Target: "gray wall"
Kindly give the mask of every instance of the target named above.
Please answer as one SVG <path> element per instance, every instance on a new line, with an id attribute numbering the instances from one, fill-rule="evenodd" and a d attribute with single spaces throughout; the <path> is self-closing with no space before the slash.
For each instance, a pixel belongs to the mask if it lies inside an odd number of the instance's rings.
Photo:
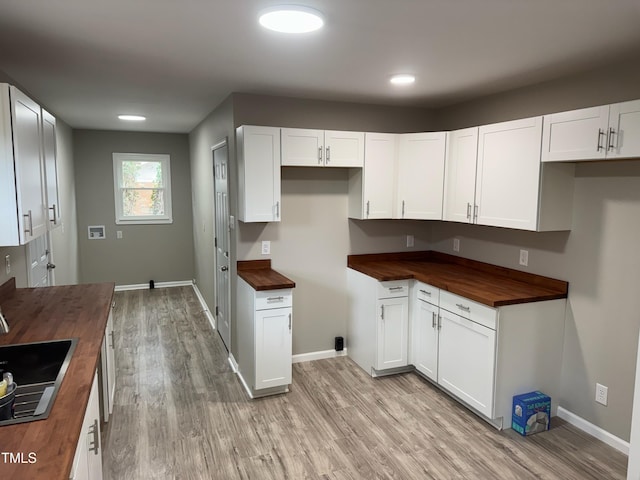
<path id="1" fill-rule="evenodd" d="M 193 276 L 193 234 L 188 137 L 183 134 L 74 130 L 75 183 L 77 200 L 78 238 L 80 257 L 80 279 L 82 283 L 112 281 L 119 285 L 147 283 L 152 279 L 157 282 L 191 280 Z M 113 152 L 169 154 L 171 159 L 171 172 L 173 223 L 160 225 L 115 225 L 113 164 L 112 157 Z M 86 228 L 90 225 L 106 225 L 106 240 L 88 240 Z M 116 239 L 116 230 L 123 231 L 123 239 Z"/>
<path id="2" fill-rule="evenodd" d="M 244 224 L 239 221 L 237 231 L 237 260 L 270 258 L 275 269 L 295 281 L 294 304 L 293 354 L 298 354 L 333 349 L 333 338 L 338 335 L 346 336 L 347 305 L 346 260 L 348 254 L 406 250 L 404 234 L 415 234 L 415 250 L 427 248 L 430 235 L 429 222 L 353 221 L 347 219 L 348 193 L 348 169 L 323 168 L 283 167 L 282 172 L 282 221 L 277 223 Z M 433 117 L 424 109 L 405 108 L 242 94 L 234 94 L 234 125 L 257 125 L 345 130 L 395 132 L 426 131 L 433 127 Z M 271 240 L 271 255 L 261 256 L 260 247 L 262 240 Z"/>
<path id="3" fill-rule="evenodd" d="M 532 233 L 443 222 L 433 222 L 433 249 L 451 253 L 454 236 L 461 239 L 461 256 L 518 269 L 519 248 L 529 249 L 529 271 L 566 280 L 570 282 L 562 370 L 562 394 L 554 402 L 624 440 L 629 440 L 638 334 L 640 326 L 640 297 L 637 291 L 640 280 L 640 252 L 635 248 L 640 241 L 640 161 L 578 164 L 576 172 L 573 227 L 570 233 Z M 640 98 L 640 63 L 616 65 L 582 75 L 486 98 L 437 112 L 443 127 L 458 128 L 570 109 Z M 608 407 L 602 406 L 594 402 L 596 381 L 609 387 Z"/>

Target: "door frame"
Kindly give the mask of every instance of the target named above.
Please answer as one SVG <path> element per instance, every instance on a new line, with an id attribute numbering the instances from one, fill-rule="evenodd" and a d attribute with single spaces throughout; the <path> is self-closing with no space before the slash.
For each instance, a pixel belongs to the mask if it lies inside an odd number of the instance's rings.
<path id="1" fill-rule="evenodd" d="M 220 335 L 220 329 L 218 323 L 218 317 L 216 308 L 219 304 L 218 297 L 217 272 L 219 267 L 217 247 L 214 240 L 220 235 L 216 230 L 216 214 L 217 210 L 216 206 L 215 169 L 215 163 L 214 152 L 219 149 L 227 147 L 227 198 L 229 198 L 229 148 L 229 144 L 228 137 L 225 136 L 222 140 L 218 142 L 211 147 L 212 170 L 213 176 L 213 206 L 214 256 L 214 306 L 213 313 L 215 327 Z M 232 308 L 231 299 L 231 282 L 229 280 L 227 291 L 227 311 L 229 326 L 229 330 L 228 335 L 229 345 L 224 345 L 227 347 L 229 355 L 231 355 L 232 331 L 232 317 L 231 312 Z M 226 233 L 227 237 L 229 268 L 228 274 L 231 281 L 231 261 L 234 246 L 231 241 L 231 224 Z M 226 215 L 230 215 L 229 210 Z"/>

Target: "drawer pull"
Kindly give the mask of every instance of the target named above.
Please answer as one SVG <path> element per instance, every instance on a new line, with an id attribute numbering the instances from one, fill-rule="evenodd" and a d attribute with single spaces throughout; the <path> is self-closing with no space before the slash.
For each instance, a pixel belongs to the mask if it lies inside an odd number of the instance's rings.
<path id="1" fill-rule="evenodd" d="M 284 297 L 282 296 L 279 296 L 275 297 L 269 297 L 268 296 L 267 301 L 283 301 L 284 299 Z"/>
<path id="2" fill-rule="evenodd" d="M 322 146 L 319 146 L 318 149 L 318 163 L 321 164 L 322 164 Z"/>
<path id="3" fill-rule="evenodd" d="M 470 307 L 469 307 L 459 303 L 455 305 L 460 309 L 467 312 L 470 312 Z"/>
<path id="4" fill-rule="evenodd" d="M 398 286 L 394 287 L 389 287 L 388 290 L 391 291 L 399 291 L 404 289 L 404 287 L 402 286 Z"/>
<path id="5" fill-rule="evenodd" d="M 422 290 L 418 290 L 422 293 L 430 297 L 432 296 L 432 293 L 428 291 L 424 290 L 420 289 Z"/>

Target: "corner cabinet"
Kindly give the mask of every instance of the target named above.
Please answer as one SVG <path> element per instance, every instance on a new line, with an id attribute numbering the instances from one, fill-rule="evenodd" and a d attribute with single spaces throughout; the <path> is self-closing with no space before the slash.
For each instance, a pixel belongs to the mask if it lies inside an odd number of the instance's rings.
<path id="1" fill-rule="evenodd" d="M 542 158 L 542 162 L 559 162 L 631 158 L 640 157 L 640 100 L 626 102 L 557 113 L 544 116 L 544 128 Z"/>
<path id="2" fill-rule="evenodd" d="M 360 132 L 315 130 L 309 129 L 283 128 L 281 132 L 282 154 L 281 166 L 339 167 L 362 167 L 364 162 L 364 133 Z"/>
<path id="3" fill-rule="evenodd" d="M 0 83 L 0 246 L 23 245 L 47 232 L 49 222 L 46 209 L 45 184 L 42 145 L 42 112 L 40 106 L 13 86 Z"/>
<path id="4" fill-rule="evenodd" d="M 71 473 L 70 480 L 100 480 L 103 478 L 102 467 L 102 455 L 100 425 L 99 398 L 98 377 L 96 373 L 94 378 L 85 415 L 83 420 L 82 427 L 75 454 Z"/>
<path id="5" fill-rule="evenodd" d="M 238 278 L 237 298 L 238 360 L 238 374 L 248 394 L 252 398 L 287 392 L 292 380 L 292 289 L 263 290 L 259 291 L 255 290 L 242 278 Z"/>
<path id="6" fill-rule="evenodd" d="M 352 269 L 348 269 L 348 286 L 351 299 L 347 338 L 347 354 L 363 369 L 372 376 L 384 375 L 408 369 L 408 326 L 409 311 L 408 304 L 409 282 L 404 280 L 400 281 L 380 282 Z"/>
<path id="7" fill-rule="evenodd" d="M 281 221 L 281 185 L 280 162 L 280 128 L 255 126 L 242 126 L 237 128 L 236 133 L 239 184 L 238 199 L 238 220 L 245 222 L 270 222 Z"/>

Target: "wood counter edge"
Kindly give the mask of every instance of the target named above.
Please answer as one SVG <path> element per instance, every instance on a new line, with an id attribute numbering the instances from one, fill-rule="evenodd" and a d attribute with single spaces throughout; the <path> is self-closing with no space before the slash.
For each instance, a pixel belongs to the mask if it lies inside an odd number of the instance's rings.
<path id="1" fill-rule="evenodd" d="M 254 290 L 259 291 L 275 290 L 295 288 L 295 282 L 276 271 L 272 269 L 270 260 L 250 260 L 246 261 L 237 261 L 237 272 L 238 276 L 248 283 Z"/>

